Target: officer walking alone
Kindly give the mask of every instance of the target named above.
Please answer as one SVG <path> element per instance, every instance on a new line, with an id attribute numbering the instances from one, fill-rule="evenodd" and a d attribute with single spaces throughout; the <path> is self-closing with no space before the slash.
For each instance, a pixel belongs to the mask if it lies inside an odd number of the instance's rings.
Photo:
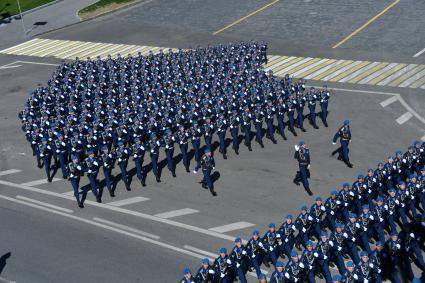
<path id="1" fill-rule="evenodd" d="M 340 143 L 341 145 L 339 148 L 332 152 L 332 156 L 334 156 L 337 152 L 339 155 L 337 160 L 341 160 L 350 168 L 354 167 L 353 166 L 350 162 L 348 154 L 349 152 L 348 144 L 351 142 L 351 133 L 349 124 L 350 124 L 349 120 L 345 120 L 343 124 L 343 125 L 334 136 L 333 140 L 333 144 L 335 145 L 338 138 L 340 139 Z"/>
<path id="2" fill-rule="evenodd" d="M 202 156 L 201 161 L 201 165 L 203 174 L 203 178 L 201 182 L 203 188 L 208 189 L 209 189 L 211 193 L 213 196 L 217 196 L 217 194 L 214 190 L 213 183 L 211 177 L 211 171 L 216 168 L 215 167 L 215 161 L 211 153 L 211 149 L 207 148 L 204 155 Z"/>
<path id="3" fill-rule="evenodd" d="M 298 159 L 297 160 L 299 164 L 299 169 L 296 174 L 296 176 L 293 181 L 297 186 L 300 186 L 299 182 L 302 182 L 305 189 L 309 195 L 313 194 L 309 187 L 308 177 L 309 179 L 310 177 L 310 170 L 309 172 L 310 164 L 310 154 L 309 150 L 304 142 L 305 141 L 300 141 L 298 145 L 295 145 L 295 150 L 294 159 Z"/>

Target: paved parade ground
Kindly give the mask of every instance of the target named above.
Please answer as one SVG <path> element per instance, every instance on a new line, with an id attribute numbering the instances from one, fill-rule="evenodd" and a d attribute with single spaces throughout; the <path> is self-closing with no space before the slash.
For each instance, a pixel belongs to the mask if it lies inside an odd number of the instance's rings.
<path id="1" fill-rule="evenodd" d="M 375 1 L 289 0 L 236 0 L 196 1 L 146 0 L 128 8 L 94 19 L 39 34 L 31 34 L 24 40 L 15 38 L 0 43 L 0 218 L 2 225 L 0 252 L 0 278 L 21 282 L 178 282 L 186 265 L 195 271 L 203 257 L 214 259 L 220 247 L 230 249 L 236 236 L 248 240 L 255 228 L 264 233 L 271 222 L 280 225 L 288 213 L 297 215 L 302 205 L 311 205 L 318 194 L 325 199 L 333 189 L 340 190 L 343 182 L 353 182 L 358 174 L 364 174 L 397 150 L 405 152 L 414 140 L 425 140 L 425 3 L 411 0 Z M 307 132 L 295 137 L 287 132 L 288 141 L 277 136 L 277 145 L 266 139 L 264 149 L 255 142 L 251 153 L 243 145 L 238 156 L 229 147 L 228 160 L 216 153 L 215 188 L 218 196 L 214 197 L 199 184 L 203 174 L 186 173 L 182 164 L 178 162 L 175 179 L 164 167 L 161 183 L 156 183 L 152 173 L 148 174 L 146 187 L 142 187 L 135 176 L 129 192 L 120 181 L 113 199 L 105 192 L 100 205 L 90 193 L 83 209 L 78 208 L 73 197 L 71 184 L 58 173 L 49 184 L 43 170 L 37 168 L 35 159 L 22 131 L 18 114 L 23 108 L 29 94 L 39 83 L 45 85 L 62 60 L 100 56 L 157 53 L 161 49 L 173 51 L 242 40 L 268 41 L 268 63 L 263 66 L 281 78 L 286 74 L 305 78 L 307 86 L 327 85 L 331 90 L 327 128 L 318 118 L 318 130 L 305 122 Z M 312 197 L 292 182 L 298 167 L 293 148 L 301 139 L 310 147 Z M 332 145 L 333 136 L 345 119 L 350 119 L 353 138 L 350 147 L 350 158 L 355 168 L 350 169 L 330 154 L 337 146 Z M 7 38 L 6 27 L 0 27 L 0 38 Z M 247 276 L 248 282 L 258 282 L 253 272 Z M 83 185 L 89 184 L 87 178 L 82 177 Z M 166 159 L 162 149 L 160 161 Z M 273 270 L 265 268 L 269 276 Z"/>

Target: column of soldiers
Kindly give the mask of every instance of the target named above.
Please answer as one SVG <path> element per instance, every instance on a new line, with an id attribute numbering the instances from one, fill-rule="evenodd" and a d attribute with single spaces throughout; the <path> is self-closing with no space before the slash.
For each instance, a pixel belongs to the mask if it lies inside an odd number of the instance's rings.
<path id="1" fill-rule="evenodd" d="M 72 63 L 62 63 L 53 74 L 46 87 L 40 86 L 30 94 L 24 110 L 19 115 L 22 121 L 22 128 L 31 147 L 39 168 L 44 168 L 49 183 L 58 170 L 71 182 L 78 205 L 82 208 L 87 191 L 80 189 L 80 180 L 83 175 L 88 175 L 90 187 L 98 202 L 102 200 L 102 190 L 98 178 L 99 172 L 103 171 L 106 187 L 113 198 L 116 185 L 113 167 L 119 169 L 119 175 L 127 190 L 131 190 L 130 184 L 129 167 L 134 164 L 136 175 L 142 186 L 146 186 L 148 169 L 151 168 L 157 182 L 161 182 L 161 171 L 159 160 L 161 149 L 165 151 L 167 167 L 172 176 L 176 178 L 175 145 L 179 146 L 185 171 L 190 172 L 190 159 L 189 143 L 192 148 L 195 164 L 193 172 L 200 170 L 205 174 L 201 184 L 215 194 L 211 174 L 215 164 L 211 154 L 215 149 L 213 138 L 218 137 L 220 152 L 225 160 L 228 154 L 226 136 L 229 131 L 235 154 L 239 154 L 239 133 L 243 133 L 244 145 L 251 151 L 252 128 L 255 127 L 255 140 L 263 148 L 263 125 L 266 125 L 266 137 L 276 144 L 275 131 L 286 140 L 286 130 L 297 136 L 296 128 L 304 131 L 304 107 L 308 103 L 310 123 L 316 128 L 316 104 L 320 105 L 320 118 L 327 127 L 327 107 L 330 94 L 327 88 L 305 90 L 304 80 L 294 81 L 287 75 L 282 79 L 264 71 L 262 65 L 267 59 L 266 55 L 267 45 L 241 42 L 240 44 L 232 44 L 174 52 L 161 51 L 157 54 L 144 55 L 102 59 L 76 60 Z M 151 162 L 145 162 L 149 155 Z"/>
<path id="2" fill-rule="evenodd" d="M 365 176 L 360 174 L 352 184 L 345 182 L 339 191 L 333 190 L 325 201 L 318 195 L 311 207 L 304 205 L 297 216 L 287 215 L 280 227 L 272 223 L 262 237 L 257 229 L 244 245 L 239 237 L 235 239 L 235 245 L 229 253 L 224 247 L 220 249 L 218 257 L 212 262 L 203 258 L 201 267 L 193 276 L 189 269 L 185 270 L 182 282 L 204 283 L 209 282 L 232 282 L 237 279 L 241 282 L 246 282 L 245 276 L 248 271 L 254 271 L 260 282 L 267 282 L 267 278 L 260 269 L 262 265 L 269 267 L 272 263 L 274 270 L 269 279 L 271 283 L 294 282 L 316 282 L 316 278 L 323 278 L 327 283 L 382 282 L 388 279 L 392 282 L 425 282 L 425 264 L 423 256 L 425 236 L 425 142 L 415 141 L 406 152 L 396 151 L 394 156 L 390 155 L 385 163 L 378 163 L 376 168 L 370 168 Z M 336 274 L 332 276 L 330 268 L 335 269 Z M 280 259 L 287 259 L 286 265 Z M 415 273 L 422 278 L 415 277 Z"/>

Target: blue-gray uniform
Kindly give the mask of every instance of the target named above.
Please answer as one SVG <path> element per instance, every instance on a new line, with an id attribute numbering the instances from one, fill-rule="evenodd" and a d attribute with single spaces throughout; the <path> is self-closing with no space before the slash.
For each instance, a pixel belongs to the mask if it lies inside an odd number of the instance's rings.
<path id="1" fill-rule="evenodd" d="M 184 125 L 179 125 L 179 129 L 176 133 L 177 142 L 178 142 L 182 156 L 183 165 L 185 166 L 186 172 L 190 172 L 189 167 L 188 148 L 188 140 L 190 136 L 189 132 L 185 129 Z"/>
<path id="2" fill-rule="evenodd" d="M 57 134 L 57 138 L 54 142 L 54 153 L 58 159 L 59 163 L 62 173 L 63 178 L 66 179 L 68 174 L 66 168 L 66 163 L 68 159 L 67 147 L 66 143 L 62 134 Z"/>
<path id="3" fill-rule="evenodd" d="M 388 265 L 389 263 L 392 267 L 390 271 L 390 278 L 392 282 L 399 283 L 401 282 L 399 275 L 398 269 L 400 269 L 401 261 L 401 249 L 402 249 L 400 240 L 397 233 L 397 232 L 392 231 L 390 235 L 390 239 L 386 242 L 384 248 L 386 256 L 387 254 Z"/>
<path id="4" fill-rule="evenodd" d="M 283 262 L 279 261 L 276 264 L 276 269 L 272 274 L 270 277 L 270 283 L 282 283 L 286 282 L 285 274 L 284 270 L 284 266 Z"/>
<path id="5" fill-rule="evenodd" d="M 206 146 L 209 150 L 212 150 L 212 138 L 215 131 L 216 130 L 214 124 L 212 123 L 210 118 L 206 118 L 206 119 L 203 125 L 203 130 L 204 138 Z"/>
<path id="6" fill-rule="evenodd" d="M 358 238 L 359 230 L 361 227 L 357 220 L 357 216 L 353 213 L 350 213 L 349 218 L 350 219 L 345 225 L 343 236 L 346 238 L 345 243 L 347 251 L 347 252 L 351 257 L 353 261 L 357 264 L 360 260 L 357 249 Z"/>
<path id="7" fill-rule="evenodd" d="M 101 199 L 98 192 L 97 183 L 97 177 L 99 170 L 100 165 L 98 160 L 95 156 L 93 151 L 89 151 L 88 153 L 87 151 L 87 156 L 84 161 L 84 169 L 87 174 L 88 180 L 89 178 L 90 185 L 92 192 L 96 198 L 97 202 L 101 203 Z M 83 198 L 85 198 L 86 192 L 83 194 Z"/>
<path id="8" fill-rule="evenodd" d="M 300 259 L 304 266 L 304 273 L 306 282 L 313 283 L 315 283 L 315 275 L 316 271 L 317 259 L 315 255 L 314 254 L 315 252 L 312 241 L 311 242 L 310 240 L 306 242 L 306 249 L 304 250 Z"/>
<path id="9" fill-rule="evenodd" d="M 222 283 L 232 283 L 233 281 L 233 269 L 232 262 L 227 254 L 227 250 L 224 248 L 220 248 L 219 252 L 220 254 L 215 260 L 213 266 L 217 280 Z"/>
<path id="10" fill-rule="evenodd" d="M 215 127 L 217 130 L 217 134 L 219 138 L 219 152 L 222 153 L 223 157 L 223 159 L 227 159 L 227 154 L 225 138 L 228 125 L 227 119 L 224 117 L 223 113 L 220 113 L 216 121 L 216 123 Z"/>
<path id="11" fill-rule="evenodd" d="M 264 247 L 267 251 L 264 257 L 263 262 L 267 268 L 268 266 L 269 268 L 269 261 L 271 261 L 275 266 L 278 257 L 277 242 L 277 240 L 275 228 L 275 224 L 271 223 L 270 225 L 269 223 L 269 229 L 265 234 L 262 239 Z"/>
<path id="12" fill-rule="evenodd" d="M 200 143 L 200 139 L 202 135 L 202 129 L 198 127 L 198 122 L 196 121 L 193 122 L 193 126 L 191 129 L 191 140 L 192 146 L 194 150 L 194 156 L 196 164 L 195 166 L 194 173 L 198 173 L 197 172 L 201 166 L 201 160 Z"/>
<path id="13" fill-rule="evenodd" d="M 175 171 L 175 167 L 173 158 L 174 154 L 174 144 L 176 140 L 171 130 L 172 129 L 166 129 L 163 137 L 163 141 L 165 149 L 166 156 L 167 162 L 167 166 L 173 177 L 176 177 Z"/>
<path id="14" fill-rule="evenodd" d="M 69 172 L 68 178 L 70 181 L 73 188 L 75 198 L 76 198 L 78 206 L 83 209 L 83 203 L 80 198 L 80 193 L 79 188 L 80 178 L 84 173 L 83 168 L 78 159 L 78 156 L 73 154 L 72 156 L 71 154 L 71 160 L 72 160 L 68 165 L 68 174 Z"/>
<path id="15" fill-rule="evenodd" d="M 195 274 L 195 279 L 197 283 L 211 283 L 215 282 L 215 271 L 213 267 L 211 266 L 210 266 L 208 258 L 203 258 L 201 261 L 202 265 L 198 270 L 196 276 Z"/>
<path id="16" fill-rule="evenodd" d="M 161 144 L 157 137 L 155 133 L 151 133 L 150 138 L 148 142 L 148 146 L 150 153 L 152 170 L 156 178 L 156 182 L 161 182 L 160 177 L 160 175 L 158 165 L 159 151 Z"/>
<path id="17" fill-rule="evenodd" d="M 309 187 L 308 177 L 309 179 L 310 177 L 310 170 L 309 172 L 310 164 L 310 153 L 309 149 L 305 145 L 304 141 L 300 141 L 298 145 L 295 146 L 295 150 L 294 159 L 297 159 L 299 166 L 299 168 L 293 181 L 296 185 L 299 185 L 299 182 L 303 181 L 302 182 L 305 189 L 308 193 L 309 195 L 313 195 Z"/>
<path id="18" fill-rule="evenodd" d="M 349 124 L 350 124 L 349 120 L 345 120 L 342 127 L 340 128 L 334 136 L 332 141 L 334 145 L 339 137 L 340 141 L 340 145 L 341 145 L 339 148 L 332 152 L 332 156 L 338 153 L 338 160 L 341 160 L 350 168 L 354 167 L 353 166 L 350 161 L 348 154 L 349 154 L 349 150 L 348 146 L 351 141 L 351 133 Z"/>
<path id="19" fill-rule="evenodd" d="M 41 142 L 38 146 L 38 153 L 40 157 L 43 161 L 43 164 L 47 178 L 48 182 L 52 182 L 51 172 L 51 164 L 52 152 L 53 150 L 51 146 L 48 142 L 46 138 L 42 137 Z"/>
<path id="20" fill-rule="evenodd" d="M 239 125 L 241 124 L 241 120 L 239 116 L 238 117 L 237 112 L 236 110 L 232 110 L 229 119 L 229 126 L 232 138 L 232 147 L 237 155 L 238 153 L 239 155 Z"/>
<path id="21" fill-rule="evenodd" d="M 376 272 L 377 274 L 377 269 L 374 264 L 369 259 L 368 253 L 366 251 L 362 251 L 360 254 L 361 257 L 361 261 L 356 265 L 354 273 L 356 274 L 358 278 L 357 280 L 360 282 L 375 282 L 379 283 L 381 282 L 380 277 L 375 276 Z"/>
<path id="22" fill-rule="evenodd" d="M 330 93 L 326 85 L 322 87 L 324 88 L 320 91 L 320 106 L 321 108 L 320 117 L 325 127 L 328 127 L 327 119 L 328 113 L 328 104 L 330 96 Z"/>
<path id="23" fill-rule="evenodd" d="M 300 131 L 306 132 L 306 131 L 303 125 L 304 117 L 304 113 L 303 115 L 306 99 L 301 91 L 296 96 L 296 101 L 297 101 L 296 105 L 297 113 L 297 126 L 302 130 Z"/>
<path id="24" fill-rule="evenodd" d="M 250 259 L 250 266 L 254 268 L 257 275 L 257 277 L 259 277 L 261 273 L 260 267 L 264 253 L 267 252 L 259 236 L 259 232 L 258 230 L 254 230 L 252 237 L 248 242 L 246 246 L 247 253 Z"/>
<path id="25" fill-rule="evenodd" d="M 283 253 L 289 258 L 292 250 L 294 246 L 294 242 L 295 238 L 294 234 L 296 231 L 296 227 L 294 223 L 292 222 L 293 218 L 294 217 L 290 214 L 286 216 L 286 220 L 281 226 L 277 232 L 276 236 L 278 240 L 279 244 L 278 250 L 279 248 L 278 254 L 279 256 L 282 252 Z"/>
<path id="26" fill-rule="evenodd" d="M 233 265 L 233 267 L 239 280 L 239 282 L 246 283 L 247 283 L 247 281 L 245 275 L 247 271 L 248 260 L 249 260 L 247 252 L 244 246 L 242 245 L 241 240 L 238 236 L 235 240 L 235 245 L 230 254 L 229 257 Z"/>
<path id="27" fill-rule="evenodd" d="M 291 133 L 295 136 L 297 136 L 297 134 L 294 128 L 295 124 L 295 120 L 294 116 L 295 114 L 295 110 L 297 106 L 297 101 L 295 98 L 293 93 L 289 93 L 288 96 L 288 98 L 286 102 L 288 117 L 288 128 Z"/>
<path id="28" fill-rule="evenodd" d="M 370 212 L 370 208 L 368 204 L 364 204 L 362 208 L 363 210 L 361 214 L 359 214 L 359 218 L 360 230 L 359 235 L 361 244 L 369 255 L 372 251 L 369 244 L 369 240 L 372 236 L 372 224 L 375 219 L 373 214 Z"/>
<path id="29" fill-rule="evenodd" d="M 308 207 L 305 205 L 301 207 L 301 212 L 298 216 L 295 222 L 296 227 L 299 232 L 298 233 L 295 240 L 297 249 L 301 249 L 301 244 L 305 247 L 306 243 L 309 239 L 311 231 L 312 224 L 313 218 L 308 212 Z"/>
<path id="30" fill-rule="evenodd" d="M 107 145 L 102 145 L 101 149 L 102 151 L 100 157 L 101 164 L 102 166 L 105 179 L 106 186 L 109 192 L 111 197 L 115 197 L 114 191 L 113 180 L 111 173 L 114 166 L 115 160 L 115 155 L 111 152 L 109 150 Z M 102 195 L 101 191 L 99 195 Z"/>
<path id="31" fill-rule="evenodd" d="M 253 119 L 252 113 L 251 113 L 248 105 L 246 105 L 243 112 L 242 113 L 242 124 L 241 126 L 243 130 L 244 134 L 244 143 L 248 148 L 249 151 L 252 151 L 251 144 L 251 122 Z"/>
<path id="32" fill-rule="evenodd" d="M 128 160 L 130 156 L 130 150 L 126 147 L 122 141 L 118 141 L 118 148 L 116 148 L 116 159 L 120 169 L 121 173 L 121 178 L 124 183 L 127 190 L 130 191 L 130 187 L 127 170 Z"/>
<path id="33" fill-rule="evenodd" d="M 262 107 L 261 103 L 257 103 L 256 106 L 256 108 L 254 110 L 254 122 L 256 133 L 256 139 L 255 137 L 256 142 L 258 142 L 263 149 L 264 147 L 264 145 L 262 140 L 263 134 L 262 122 L 263 118 L 265 115 L 262 109 Z"/>
<path id="34" fill-rule="evenodd" d="M 304 264 L 300 261 L 298 257 L 298 254 L 294 249 L 291 253 L 291 259 L 288 263 L 285 268 L 285 277 L 287 280 L 287 282 L 301 282 L 302 278 L 303 270 L 305 268 Z"/>
<path id="35" fill-rule="evenodd" d="M 343 226 L 340 222 L 335 225 L 335 231 L 330 235 L 329 239 L 329 243 L 331 247 L 330 251 L 331 255 L 331 260 L 336 263 L 337 266 L 340 273 L 343 274 L 345 269 L 343 257 L 344 257 L 346 252 L 345 249 L 345 239 L 343 231 Z"/>
<path id="36" fill-rule="evenodd" d="M 278 101 L 276 107 L 276 113 L 278 125 L 278 129 L 279 133 L 285 141 L 287 138 L 284 131 L 285 127 L 284 116 L 287 111 L 287 107 L 284 101 L 282 96 L 281 95 L 278 99 Z"/>
<path id="37" fill-rule="evenodd" d="M 324 225 L 330 229 L 332 231 L 336 230 L 335 229 L 335 225 L 337 220 L 337 212 L 341 203 L 338 199 L 336 189 L 331 192 L 329 199 L 328 197 L 325 202 L 326 214 L 324 221 Z"/>
<path id="38" fill-rule="evenodd" d="M 267 100 L 266 102 L 267 104 L 265 107 L 265 116 L 267 127 L 267 136 L 275 145 L 277 142 L 274 137 L 274 125 L 273 125 L 275 113 L 276 113 L 276 109 L 271 100 Z"/>
<path id="39" fill-rule="evenodd" d="M 319 129 L 318 128 L 316 121 L 316 104 L 318 100 L 317 93 L 316 95 L 316 91 L 312 86 L 308 92 L 307 91 L 306 97 L 305 97 L 308 104 L 309 111 L 309 115 L 308 113 L 310 123 L 315 129 Z"/>
<path id="40" fill-rule="evenodd" d="M 216 197 L 217 194 L 214 189 L 213 182 L 211 175 L 211 171 L 216 168 L 215 167 L 215 161 L 212 155 L 211 156 L 211 151 L 207 148 L 204 155 L 202 156 L 201 161 L 201 165 L 203 174 L 203 178 L 201 182 L 203 188 L 208 189 L 209 189 L 212 195 Z"/>
<path id="41" fill-rule="evenodd" d="M 135 143 L 132 146 L 131 150 L 132 158 L 135 164 L 137 177 L 143 186 L 146 186 L 146 181 L 145 183 L 146 178 L 145 171 L 144 173 L 143 166 L 144 157 L 146 150 L 144 144 L 142 144 L 140 137 L 135 137 L 134 140 Z"/>

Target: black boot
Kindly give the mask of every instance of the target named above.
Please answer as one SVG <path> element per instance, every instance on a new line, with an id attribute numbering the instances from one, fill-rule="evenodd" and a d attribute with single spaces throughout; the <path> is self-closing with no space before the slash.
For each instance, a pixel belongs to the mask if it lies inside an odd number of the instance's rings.
<path id="1" fill-rule="evenodd" d="M 285 134 L 281 134 L 282 138 L 285 140 L 287 140 L 287 138 Z"/>
<path id="2" fill-rule="evenodd" d="M 297 134 L 295 130 L 293 130 L 295 129 L 291 130 L 291 133 L 295 136 L 297 136 Z"/>
<path id="3" fill-rule="evenodd" d="M 306 129 L 303 127 L 301 127 L 301 131 L 304 132 L 306 132 Z"/>
<path id="4" fill-rule="evenodd" d="M 295 184 L 298 186 L 300 185 L 299 181 L 296 179 L 294 179 L 293 182 Z"/>
<path id="5" fill-rule="evenodd" d="M 79 208 L 84 208 L 84 206 L 82 202 L 80 201 L 77 202 Z"/>
<path id="6" fill-rule="evenodd" d="M 236 153 L 234 154 L 239 155 L 239 151 L 236 147 L 235 152 Z"/>
<path id="7" fill-rule="evenodd" d="M 271 141 L 274 143 L 272 144 L 277 144 L 277 142 L 275 138 L 273 137 L 272 136 Z"/>
<path id="8" fill-rule="evenodd" d="M 257 141 L 261 147 L 262 148 L 264 148 L 264 144 L 263 144 L 262 140 L 258 140 L 260 141 Z"/>
<path id="9" fill-rule="evenodd" d="M 160 183 L 161 181 L 159 176 L 156 176 L 156 179 L 157 183 Z"/>
<path id="10" fill-rule="evenodd" d="M 217 193 L 212 189 L 210 189 L 210 191 L 213 196 L 217 196 Z"/>
<path id="11" fill-rule="evenodd" d="M 188 165 L 185 166 L 186 172 L 190 173 L 190 170 Z"/>
<path id="12" fill-rule="evenodd" d="M 349 168 L 353 168 L 353 164 L 351 163 L 349 162 L 351 161 L 347 161 L 345 162 L 346 164 Z"/>
<path id="13" fill-rule="evenodd" d="M 127 191 L 131 191 L 130 185 L 129 184 L 127 180 L 125 183 L 125 186 Z"/>
<path id="14" fill-rule="evenodd" d="M 108 188 L 108 189 L 110 196 L 111 197 L 115 197 L 114 190 Z"/>
<path id="15" fill-rule="evenodd" d="M 251 151 L 252 151 L 252 149 L 251 144 L 248 144 L 248 150 Z"/>
<path id="16" fill-rule="evenodd" d="M 309 187 L 305 188 L 305 189 L 310 196 L 314 195 L 313 194 Z"/>
<path id="17" fill-rule="evenodd" d="M 226 153 L 223 153 L 223 159 L 227 159 L 227 157 Z"/>
<path id="18" fill-rule="evenodd" d="M 102 203 L 101 197 L 98 195 L 96 196 L 96 200 L 98 203 Z"/>
<path id="19" fill-rule="evenodd" d="M 175 170 L 172 171 L 172 175 L 175 179 L 176 175 Z"/>
<path id="20" fill-rule="evenodd" d="M 146 185 L 145 179 L 142 179 L 141 182 L 142 187 L 145 187 Z"/>

